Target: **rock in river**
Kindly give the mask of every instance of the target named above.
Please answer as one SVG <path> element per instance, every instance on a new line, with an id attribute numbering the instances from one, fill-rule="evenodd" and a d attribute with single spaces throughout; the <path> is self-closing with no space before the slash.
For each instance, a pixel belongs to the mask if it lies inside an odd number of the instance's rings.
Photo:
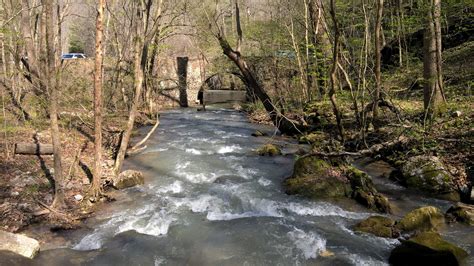
<path id="1" fill-rule="evenodd" d="M 414 209 L 407 214 L 397 223 L 396 227 L 403 232 L 426 231 L 436 230 L 445 223 L 443 214 L 438 208 L 430 206 Z"/>
<path id="2" fill-rule="evenodd" d="M 390 212 L 390 205 L 387 198 L 377 192 L 370 177 L 366 173 L 345 164 L 338 166 L 316 156 L 308 156 L 300 158 L 296 161 L 293 175 L 284 181 L 284 186 L 287 194 L 297 194 L 315 199 L 328 198 L 337 198 L 346 197 L 351 198 L 370 209 L 386 213 Z"/>
<path id="3" fill-rule="evenodd" d="M 257 152 L 260 156 L 266 156 L 264 155 L 273 156 L 277 156 L 282 154 L 281 149 L 275 145 L 273 144 L 266 144 L 258 149 Z"/>
<path id="4" fill-rule="evenodd" d="M 446 217 L 451 220 L 455 220 L 462 223 L 472 226 L 474 226 L 474 206 L 460 203 L 457 203 L 457 204 L 449 208 L 446 214 Z"/>
<path id="5" fill-rule="evenodd" d="M 450 174 L 445 165 L 441 162 L 439 158 L 434 156 L 416 156 L 408 159 L 401 169 L 402 179 L 403 183 L 408 187 L 414 188 L 428 193 L 436 197 L 448 200 L 456 201 L 460 201 L 460 196 L 454 177 Z"/>
<path id="6" fill-rule="evenodd" d="M 395 221 L 387 217 L 381 216 L 372 216 L 357 224 L 354 229 L 354 231 L 367 233 L 375 235 L 379 237 L 390 238 L 395 238 L 400 235 L 399 231 L 395 227 Z"/>
<path id="7" fill-rule="evenodd" d="M 122 189 L 135 186 L 144 184 L 144 178 L 142 173 L 138 171 L 132 170 L 126 170 L 118 175 L 117 177 L 113 179 L 112 186 L 116 189 Z"/>
<path id="8" fill-rule="evenodd" d="M 0 230 L 0 250 L 4 250 L 12 252 L 31 259 L 34 258 L 40 249 L 40 245 L 38 241 L 29 237 L 23 235 L 6 232 Z"/>
<path id="9" fill-rule="evenodd" d="M 458 265 L 468 256 L 467 252 L 451 243 L 443 240 L 439 234 L 435 232 L 422 232 L 406 241 L 404 241 L 391 252 L 389 259 L 389 263 L 394 266 L 401 265 L 446 265 L 444 266 L 453 265 Z"/>

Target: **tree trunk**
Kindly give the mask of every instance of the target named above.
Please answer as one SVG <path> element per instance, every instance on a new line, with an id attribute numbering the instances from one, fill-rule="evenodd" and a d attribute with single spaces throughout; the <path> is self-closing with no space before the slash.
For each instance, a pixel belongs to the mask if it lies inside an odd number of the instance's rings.
<path id="1" fill-rule="evenodd" d="M 384 0 L 377 0 L 377 6 L 376 10 L 377 12 L 375 30 L 375 73 L 376 85 L 375 94 L 373 99 L 374 103 L 373 108 L 373 118 L 376 119 L 378 115 L 378 111 L 377 109 L 380 98 L 381 90 L 381 51 L 382 47 L 381 42 L 381 34 L 382 22 L 383 10 Z"/>
<path id="2" fill-rule="evenodd" d="M 302 132 L 300 130 L 304 130 L 302 125 L 283 116 L 280 111 L 276 108 L 271 99 L 268 95 L 264 89 L 259 83 L 254 74 L 250 69 L 244 59 L 240 55 L 240 54 L 233 50 L 230 45 L 227 41 L 223 36 L 219 35 L 217 37 L 224 54 L 232 61 L 234 62 L 241 72 L 246 84 L 250 89 L 252 94 L 256 95 L 263 105 L 265 109 L 269 115 L 274 125 L 279 129 L 281 133 L 289 135 L 295 135 Z"/>
<path id="3" fill-rule="evenodd" d="M 442 65 L 441 50 L 441 28 L 440 24 L 441 0 L 430 0 L 430 4 L 427 16 L 427 26 L 424 35 L 424 107 L 426 114 L 430 117 L 438 116 L 443 112 L 445 99 L 443 93 L 443 85 L 441 65 Z"/>
<path id="4" fill-rule="evenodd" d="M 344 131 L 341 119 L 341 114 L 338 108 L 335 95 L 336 91 L 337 81 L 337 68 L 339 57 L 339 39 L 340 35 L 338 23 L 336 17 L 335 5 L 334 0 L 331 0 L 330 5 L 330 11 L 332 19 L 334 26 L 334 34 L 333 57 L 333 62 L 331 70 L 330 79 L 330 88 L 329 95 L 331 103 L 333 107 L 333 111 L 336 117 L 337 125 L 341 139 L 341 142 L 344 142 Z"/>
<path id="5" fill-rule="evenodd" d="M 114 173 L 117 177 L 120 172 L 126 153 L 130 139 L 138 109 L 140 102 L 141 95 L 143 86 L 144 74 L 144 64 L 146 64 L 146 60 L 142 60 L 144 48 L 144 26 L 146 22 L 144 16 L 144 4 L 142 1 L 141 4 L 137 4 L 137 17 L 135 33 L 136 33 L 134 37 L 135 42 L 134 57 L 134 83 L 135 93 L 130 112 L 125 132 L 123 134 L 119 149 L 115 162 Z"/>
<path id="6" fill-rule="evenodd" d="M 96 24 L 96 40 L 95 63 L 94 86 L 94 106 L 95 128 L 95 136 L 94 140 L 95 144 L 94 155 L 94 171 L 91 189 L 92 195 L 93 197 L 97 197 L 100 195 L 101 191 L 102 163 L 102 104 L 103 64 L 103 24 L 105 4 L 105 0 L 100 0 L 98 4 Z"/>
<path id="7" fill-rule="evenodd" d="M 188 57 L 178 57 L 177 60 L 177 71 L 179 82 L 178 81 L 179 92 L 180 106 L 183 107 L 188 107 L 187 90 L 187 75 L 188 61 Z"/>
<path id="8" fill-rule="evenodd" d="M 54 168 L 55 194 L 52 207 L 57 208 L 62 208 L 64 204 L 63 175 L 61 157 L 62 153 L 58 118 L 58 89 L 55 83 L 55 77 L 56 73 L 55 60 L 54 34 L 53 13 L 54 8 L 53 4 L 53 0 L 43 0 L 42 2 L 44 10 L 45 24 L 46 55 L 47 55 L 46 61 L 47 65 L 46 72 L 46 86 L 50 95 L 50 102 L 49 113 L 51 124 L 51 132 L 54 157 Z"/>

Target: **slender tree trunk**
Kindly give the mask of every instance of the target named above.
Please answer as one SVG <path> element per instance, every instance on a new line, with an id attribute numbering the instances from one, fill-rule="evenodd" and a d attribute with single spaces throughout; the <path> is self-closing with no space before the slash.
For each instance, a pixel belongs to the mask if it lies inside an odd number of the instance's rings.
<path id="1" fill-rule="evenodd" d="M 376 10 L 377 12 L 375 30 L 375 72 L 376 86 L 375 93 L 373 101 L 374 102 L 373 107 L 373 116 L 374 120 L 377 119 L 378 113 L 378 104 L 380 99 L 381 91 L 381 48 L 382 50 L 381 43 L 381 34 L 382 22 L 383 10 L 384 0 L 377 0 L 377 5 Z"/>
<path id="2" fill-rule="evenodd" d="M 57 75 L 55 64 L 54 30 L 53 17 L 53 12 L 54 8 L 53 4 L 53 0 L 43 0 L 44 15 L 45 21 L 45 29 L 46 53 L 47 57 L 46 60 L 47 66 L 46 71 L 46 82 L 50 97 L 49 106 L 50 104 L 50 110 L 51 132 L 54 156 L 54 169 L 55 191 L 54 200 L 52 206 L 55 208 L 62 208 L 64 204 L 63 174 L 61 156 L 62 156 L 60 135 L 58 119 L 58 88 L 55 83 L 55 75 Z"/>
<path id="3" fill-rule="evenodd" d="M 115 161 L 114 172 L 116 176 L 119 174 L 124 160 L 130 139 L 134 124 L 140 102 L 143 87 L 144 75 L 144 64 L 146 64 L 146 59 L 142 65 L 144 46 L 144 25 L 145 21 L 144 14 L 144 3 L 140 2 L 143 4 L 137 4 L 137 19 L 134 40 L 135 40 L 134 59 L 134 83 L 135 93 L 130 112 L 125 132 L 123 134 L 119 150 Z"/>
<path id="4" fill-rule="evenodd" d="M 445 98 L 443 94 L 442 66 L 441 49 L 441 28 L 440 24 L 441 0 L 430 0 L 430 4 L 427 16 L 427 24 L 424 36 L 424 108 L 427 115 L 431 117 L 439 115 L 443 113 Z"/>
<path id="5" fill-rule="evenodd" d="M 97 11 L 96 28 L 96 38 L 95 61 L 94 88 L 94 106 L 95 128 L 94 140 L 95 144 L 94 155 L 94 170 L 91 191 L 92 197 L 96 197 L 100 196 L 101 192 L 102 162 L 102 96 L 103 74 L 103 35 L 104 27 L 103 23 L 105 4 L 105 0 L 99 0 Z"/>
<path id="6" fill-rule="evenodd" d="M 337 68 L 339 57 L 339 41 L 340 35 L 338 23 L 336 16 L 335 5 L 334 1 L 336 0 L 331 0 L 330 5 L 330 11 L 332 19 L 334 26 L 334 33 L 333 56 L 333 62 L 331 70 L 330 79 L 330 87 L 329 96 L 333 107 L 333 111 L 336 117 L 337 125 L 342 142 L 344 142 L 344 130 L 343 128 L 341 114 L 338 108 L 335 95 L 336 91 L 337 81 Z"/>

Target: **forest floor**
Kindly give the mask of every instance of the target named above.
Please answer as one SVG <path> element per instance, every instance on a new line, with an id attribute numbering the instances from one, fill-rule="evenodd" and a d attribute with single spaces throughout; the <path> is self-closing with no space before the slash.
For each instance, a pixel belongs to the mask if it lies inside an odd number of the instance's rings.
<path id="1" fill-rule="evenodd" d="M 339 134 L 336 126 L 336 121 L 329 99 L 317 100 L 307 104 L 298 111 L 294 112 L 286 112 L 286 116 L 297 119 L 303 116 L 313 129 L 298 137 L 300 142 L 311 144 L 314 151 L 327 153 L 332 152 L 349 151 L 353 152 L 365 149 L 377 144 L 395 141 L 401 137 L 405 140 L 403 144 L 373 155 L 388 162 L 396 168 L 401 168 L 410 157 L 421 155 L 436 156 L 447 166 L 447 170 L 457 179 L 458 186 L 462 187 L 474 183 L 474 105 L 474 61 L 468 59 L 474 57 L 474 42 L 467 42 L 460 46 L 444 51 L 445 63 L 444 67 L 445 91 L 447 101 L 443 115 L 430 121 L 426 119 L 423 107 L 423 89 L 421 83 L 423 66 L 421 61 L 415 61 L 409 67 L 388 69 L 384 72 L 383 83 L 385 99 L 398 110 L 398 114 L 385 107 L 381 107 L 378 119 L 368 126 L 364 139 L 356 122 L 353 102 L 350 91 L 346 88 L 338 92 L 337 100 L 342 116 L 342 121 L 345 131 L 345 142 L 343 146 L 337 139 Z M 272 124 L 261 104 L 252 104 L 244 107 L 251 121 L 258 123 Z M 359 104 L 359 111 L 363 104 Z"/>
<path id="2" fill-rule="evenodd" d="M 0 155 L 0 219 L 0 229 L 14 233 L 21 232 L 37 239 L 41 242 L 50 241 L 51 236 L 43 233 L 79 228 L 82 220 L 92 216 L 95 211 L 103 206 L 104 202 L 110 201 L 114 198 L 109 196 L 98 199 L 92 199 L 88 196 L 92 177 L 93 156 L 94 152 L 92 117 L 86 115 L 80 117 L 75 113 L 71 116 L 67 115 L 60 117 L 61 127 L 62 163 L 64 176 L 65 200 L 66 206 L 60 210 L 53 210 L 48 207 L 53 201 L 53 181 L 50 174 L 54 173 L 52 156 L 20 155 L 13 155 L 14 143 L 50 143 L 49 122 L 45 119 L 36 119 L 34 124 L 26 123 L 8 128 L 6 141 L 1 143 L 2 148 L 7 147 Z M 106 118 L 104 139 L 105 153 L 103 159 L 103 174 L 102 181 L 106 182 L 112 175 L 113 163 L 113 147 L 117 147 L 120 134 L 119 128 L 126 123 L 126 116 L 115 116 Z M 137 119 L 137 127 L 148 125 L 149 121 L 143 115 Z M 50 230 L 41 230 L 41 234 L 34 233 L 31 229 L 32 225 L 48 228 Z"/>

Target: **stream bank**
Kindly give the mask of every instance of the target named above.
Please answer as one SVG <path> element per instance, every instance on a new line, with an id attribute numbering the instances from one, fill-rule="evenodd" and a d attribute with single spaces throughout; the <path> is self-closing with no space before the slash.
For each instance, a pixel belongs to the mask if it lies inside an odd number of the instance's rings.
<path id="1" fill-rule="evenodd" d="M 352 202 L 342 199 L 337 201 L 311 200 L 285 194 L 281 185 L 284 179 L 292 174 L 295 157 L 294 153 L 301 147 L 296 141 L 283 137 L 250 137 L 253 132 L 259 130 L 273 136 L 274 128 L 249 123 L 243 114 L 232 111 L 218 109 L 205 112 L 197 112 L 190 110 L 176 110 L 163 113 L 160 127 L 148 143 L 148 149 L 126 161 L 125 168 L 142 170 L 146 185 L 129 189 L 107 208 L 98 212 L 96 216 L 86 221 L 87 228 L 62 234 L 67 241 L 64 246 L 42 251 L 37 258 L 29 263 L 35 265 L 171 265 L 194 264 L 217 265 L 250 264 L 317 265 L 386 265 L 392 249 L 398 244 L 398 240 L 377 237 L 353 232 L 352 226 L 375 213 Z M 377 172 L 384 172 L 384 167 L 375 162 L 362 161 L 355 164 L 373 176 L 378 190 L 386 195 L 395 206 L 392 217 L 398 219 L 412 209 L 421 206 L 432 205 L 446 211 L 451 203 L 440 200 L 425 198 L 378 176 Z M 448 226 L 442 233 L 445 238 L 473 253 L 473 238 L 469 227 L 454 224 Z M 262 157 L 256 154 L 255 149 L 270 142 L 281 147 L 283 155 L 272 157 Z M 12 265 L 19 265 L 19 259 L 1 255 Z M 472 255 L 466 263 L 473 264 Z"/>

